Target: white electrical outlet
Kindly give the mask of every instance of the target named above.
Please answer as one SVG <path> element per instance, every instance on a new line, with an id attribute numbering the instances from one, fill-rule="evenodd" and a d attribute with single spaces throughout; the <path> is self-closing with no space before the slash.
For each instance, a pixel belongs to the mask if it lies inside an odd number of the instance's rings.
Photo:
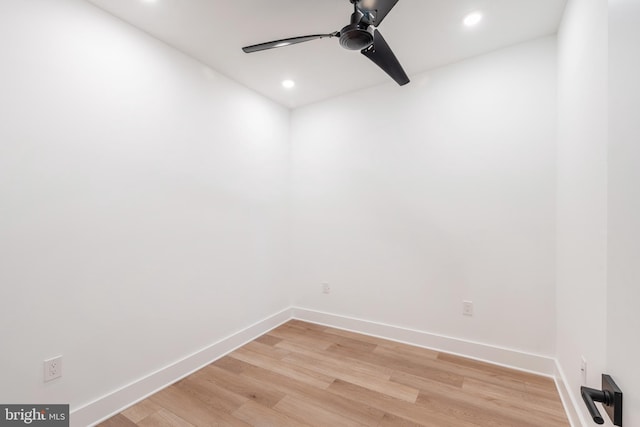
<path id="1" fill-rule="evenodd" d="M 59 357 L 52 358 L 44 361 L 44 381 L 47 382 L 53 380 L 62 376 L 62 356 L 57 356 Z"/>
<path id="2" fill-rule="evenodd" d="M 463 301 L 463 315 L 468 316 L 473 316 L 473 302 L 471 301 Z"/>
<path id="3" fill-rule="evenodd" d="M 580 369 L 581 373 L 582 385 L 587 385 L 587 362 L 585 357 L 581 355 L 581 367 Z"/>
<path id="4" fill-rule="evenodd" d="M 327 283 L 323 283 L 322 286 L 322 292 L 325 294 L 330 294 L 331 290 L 330 285 Z"/>

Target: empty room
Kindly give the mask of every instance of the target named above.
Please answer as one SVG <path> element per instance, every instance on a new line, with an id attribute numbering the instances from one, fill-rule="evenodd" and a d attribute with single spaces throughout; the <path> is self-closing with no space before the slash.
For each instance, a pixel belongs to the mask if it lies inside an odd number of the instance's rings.
<path id="1" fill-rule="evenodd" d="M 640 1 L 627 0 L 0 0 L 0 285 L 2 290 L 0 372 L 0 426 L 517 426 L 640 426 L 640 101 Z"/>

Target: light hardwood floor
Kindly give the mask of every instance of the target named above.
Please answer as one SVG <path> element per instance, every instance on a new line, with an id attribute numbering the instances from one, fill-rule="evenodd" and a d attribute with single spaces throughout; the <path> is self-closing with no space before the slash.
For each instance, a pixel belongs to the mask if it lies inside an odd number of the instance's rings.
<path id="1" fill-rule="evenodd" d="M 491 426 L 544 427 L 569 426 L 553 380 L 460 357 L 331 328 L 293 320 L 104 422 L 100 427 L 163 426 L 407 426 Z"/>

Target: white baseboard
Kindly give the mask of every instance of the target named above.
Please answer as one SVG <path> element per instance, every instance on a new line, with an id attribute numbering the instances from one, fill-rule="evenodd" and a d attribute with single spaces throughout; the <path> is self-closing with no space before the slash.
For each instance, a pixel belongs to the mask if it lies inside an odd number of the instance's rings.
<path id="1" fill-rule="evenodd" d="M 567 385 L 568 383 L 563 370 L 556 359 L 555 374 L 555 379 L 557 388 L 568 418 L 572 427 L 585 427 L 588 425 L 580 409 L 579 402 L 575 399 L 573 394 L 569 392 Z"/>
<path id="2" fill-rule="evenodd" d="M 92 426 L 120 412 L 124 409 L 198 370 L 291 319 L 292 315 L 292 309 L 287 309 L 260 321 L 242 330 L 157 371 L 152 373 L 90 403 L 71 411 L 70 418 L 70 425 L 79 427 Z"/>
<path id="3" fill-rule="evenodd" d="M 381 323 L 337 315 L 298 307 L 293 307 L 293 318 L 301 320 L 373 336 L 457 355 L 497 365 L 550 377 L 555 377 L 555 362 L 554 358 L 476 342 Z"/>

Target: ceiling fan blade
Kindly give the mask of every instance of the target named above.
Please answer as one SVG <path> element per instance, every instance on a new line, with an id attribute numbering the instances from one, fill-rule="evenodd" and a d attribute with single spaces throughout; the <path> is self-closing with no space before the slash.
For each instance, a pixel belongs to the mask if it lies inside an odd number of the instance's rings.
<path id="1" fill-rule="evenodd" d="M 276 48 L 287 46 L 289 45 L 301 43 L 318 39 L 335 37 L 339 36 L 339 32 L 332 32 L 334 33 L 302 36 L 289 38 L 243 47 L 242 50 L 246 53 L 250 53 Z"/>
<path id="2" fill-rule="evenodd" d="M 402 86 L 410 82 L 410 80 L 399 62 L 391 49 L 379 31 L 376 29 L 374 33 L 374 43 L 360 52 L 367 57 L 377 65 L 401 86 Z"/>
<path id="3" fill-rule="evenodd" d="M 370 25 L 379 26 L 384 19 L 387 15 L 393 8 L 399 0 L 360 0 L 358 7 L 361 11 L 366 12 L 371 12 L 373 16 L 367 20 Z M 365 13 L 365 17 L 368 18 L 369 14 Z"/>

